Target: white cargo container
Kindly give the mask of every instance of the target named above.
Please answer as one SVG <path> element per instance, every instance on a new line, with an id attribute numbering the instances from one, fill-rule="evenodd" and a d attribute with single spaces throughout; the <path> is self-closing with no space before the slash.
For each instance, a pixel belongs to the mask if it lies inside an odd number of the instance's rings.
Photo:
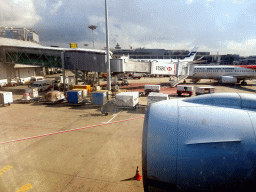
<path id="1" fill-rule="evenodd" d="M 13 103 L 13 101 L 12 92 L 6 92 L 0 91 L 0 104 L 5 105 Z"/>
<path id="2" fill-rule="evenodd" d="M 134 107 L 138 104 L 139 98 L 139 92 L 122 92 L 116 95 L 116 105 L 119 107 Z"/>
<path id="3" fill-rule="evenodd" d="M 210 94 L 215 93 L 215 87 L 197 87 L 195 93 L 197 95 L 206 94 Z"/>
<path id="4" fill-rule="evenodd" d="M 151 105 L 153 103 L 165 100 L 168 100 L 168 94 L 159 93 L 153 92 L 151 92 L 148 96 L 148 105 Z"/>

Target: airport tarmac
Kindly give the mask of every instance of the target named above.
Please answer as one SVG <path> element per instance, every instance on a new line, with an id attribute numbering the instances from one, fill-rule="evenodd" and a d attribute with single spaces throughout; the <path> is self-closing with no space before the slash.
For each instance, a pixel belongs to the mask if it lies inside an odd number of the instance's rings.
<path id="1" fill-rule="evenodd" d="M 47 105 L 35 104 L 12 104 L 9 106 L 0 108 L 1 117 L 0 120 L 1 141 L 0 174 L 0 192 L 24 191 L 29 192 L 70 192 L 99 191 L 129 191 L 143 192 L 143 181 L 132 180 L 136 172 L 136 168 L 138 165 L 142 176 L 142 161 L 141 163 L 142 143 L 143 119 L 145 111 L 142 107 L 135 110 L 122 110 L 118 112 L 107 116 L 103 116 L 99 107 L 88 104 L 81 106 L 70 106 L 66 104 Z M 256 81 L 248 81 L 248 86 L 216 86 L 216 93 L 227 92 L 250 93 L 255 94 L 256 88 Z M 168 78 L 143 78 L 139 80 L 129 80 L 130 83 L 169 83 Z M 14 99 L 20 99 L 23 93 L 21 89 L 26 86 L 18 86 L 20 87 L 2 88 L 2 90 L 14 90 Z M 204 80 L 196 84 L 191 84 L 188 79 L 188 85 L 200 86 L 213 85 L 209 80 Z M 147 97 L 140 97 L 140 104 L 147 105 Z M 181 98 L 174 93 L 168 96 L 171 99 Z"/>

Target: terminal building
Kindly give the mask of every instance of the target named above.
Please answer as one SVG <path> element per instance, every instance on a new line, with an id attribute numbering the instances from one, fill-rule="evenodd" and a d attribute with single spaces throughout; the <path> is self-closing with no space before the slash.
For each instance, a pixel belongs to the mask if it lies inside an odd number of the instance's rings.
<path id="1" fill-rule="evenodd" d="M 256 56 L 250 56 L 248 57 L 240 57 L 239 61 L 237 63 L 241 65 L 256 65 Z"/>
<path id="2" fill-rule="evenodd" d="M 26 41 L 34 42 L 39 44 L 39 36 L 36 32 L 31 29 L 23 28 L 22 28 L 4 27 L 0 27 L 0 37 L 4 38 L 13 39 L 19 40 Z"/>
<path id="3" fill-rule="evenodd" d="M 117 43 L 115 49 L 112 50 L 114 58 L 115 57 L 119 57 L 125 55 L 125 56 L 129 56 L 130 59 L 182 59 L 189 54 L 190 50 L 177 50 L 155 49 L 148 49 L 142 48 L 132 49 L 132 47 L 129 48 L 131 49 L 122 49 L 119 43 Z M 219 55 L 218 53 L 215 55 L 211 55 L 210 52 L 197 52 L 195 59 L 196 60 L 202 57 L 203 63 L 200 64 L 225 65 L 238 65 L 243 63 L 246 64 L 251 64 L 255 63 L 256 65 L 256 57 L 252 57 L 252 56 L 246 59 L 242 60 L 241 60 L 239 55 L 235 54 Z"/>
<path id="4" fill-rule="evenodd" d="M 37 33 L 30 29 L 22 28 L 15 28 L 1 27 L 0 30 L 0 46 L 3 45 L 7 45 L 18 46 L 20 45 L 34 47 L 44 47 L 42 46 L 41 46 L 39 40 L 39 36 Z M 33 76 L 37 75 L 41 75 L 42 67 L 38 66 L 23 65 L 18 63 L 12 64 L 7 64 L 3 63 L 4 57 L 3 55 L 0 55 L 0 79 L 6 79 L 10 80 L 16 78 L 24 78 Z M 20 54 L 19 58 L 23 57 Z"/>
<path id="5" fill-rule="evenodd" d="M 22 78 L 27 79 L 33 76 L 42 76 L 46 75 L 48 70 L 63 68 L 72 72 L 77 75 L 78 70 L 81 70 L 83 73 L 83 77 L 78 77 L 85 79 L 85 72 L 107 72 L 106 65 L 105 65 L 107 56 L 105 50 L 90 49 L 68 48 L 48 47 L 40 45 L 39 38 L 36 33 L 31 30 L 23 29 L 19 30 L 11 28 L 2 28 L 0 40 L 0 79 L 5 80 L 9 82 L 14 79 L 18 79 L 23 81 Z"/>
<path id="6" fill-rule="evenodd" d="M 148 49 L 142 48 L 132 49 L 121 49 L 121 47 L 119 43 L 118 42 L 115 48 L 116 49 L 110 50 L 113 52 L 113 56 L 115 57 L 124 56 L 122 55 L 129 56 L 130 59 L 182 59 L 189 54 L 190 50 L 175 50 L 155 49 Z M 211 52 L 197 52 L 195 59 L 198 59 L 202 57 L 202 56 L 207 57 L 209 57 L 210 53 Z"/>

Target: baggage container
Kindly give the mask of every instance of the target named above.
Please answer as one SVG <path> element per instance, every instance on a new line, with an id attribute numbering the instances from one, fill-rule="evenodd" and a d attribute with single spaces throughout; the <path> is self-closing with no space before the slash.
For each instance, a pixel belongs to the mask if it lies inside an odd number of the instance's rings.
<path id="1" fill-rule="evenodd" d="M 122 92 L 116 95 L 116 105 L 120 107 L 134 107 L 138 104 L 139 98 L 139 92 Z"/>
<path id="2" fill-rule="evenodd" d="M 196 95 L 207 94 L 215 93 L 215 88 L 213 87 L 197 87 L 195 93 Z"/>
<path id="3" fill-rule="evenodd" d="M 151 92 L 148 96 L 148 105 L 151 105 L 153 103 L 165 100 L 168 100 L 168 94 L 159 93 Z"/>
<path id="4" fill-rule="evenodd" d="M 160 85 L 145 85 L 145 90 L 144 90 L 146 95 L 147 95 L 151 92 L 159 92 L 160 90 Z"/>
<path id="5" fill-rule="evenodd" d="M 80 103 L 83 101 L 83 95 L 82 90 L 70 90 L 72 91 L 68 91 L 68 102 L 71 103 L 75 104 Z"/>
<path id="6" fill-rule="evenodd" d="M 0 104 L 5 105 L 13 103 L 13 101 L 12 92 L 6 92 L 0 91 Z"/>
<path id="7" fill-rule="evenodd" d="M 83 95 L 83 98 L 87 97 L 88 90 L 86 89 L 73 89 L 71 90 L 78 91 L 76 90 L 81 90 Z"/>
<path id="8" fill-rule="evenodd" d="M 178 85 L 177 88 L 177 93 L 179 96 L 183 93 L 189 94 L 190 97 L 193 93 L 193 86 L 182 85 Z"/>
<path id="9" fill-rule="evenodd" d="M 107 103 L 107 92 L 92 92 L 92 103 L 95 105 L 103 105 Z"/>
<path id="10" fill-rule="evenodd" d="M 91 86 L 89 85 L 74 85 L 74 89 L 87 89 L 89 94 L 91 91 Z"/>
<path id="11" fill-rule="evenodd" d="M 25 89 L 25 94 L 28 93 L 29 93 L 31 97 L 35 98 L 38 97 L 38 89 L 36 88 L 29 88 Z"/>
<path id="12" fill-rule="evenodd" d="M 97 91 L 101 90 L 101 87 L 99 86 L 95 86 L 95 90 Z"/>

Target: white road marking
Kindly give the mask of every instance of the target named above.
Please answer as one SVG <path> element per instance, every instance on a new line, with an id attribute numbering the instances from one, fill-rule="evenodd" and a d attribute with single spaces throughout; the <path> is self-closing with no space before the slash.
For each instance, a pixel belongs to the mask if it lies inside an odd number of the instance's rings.
<path id="1" fill-rule="evenodd" d="M 112 118 L 107 122 L 101 122 L 104 123 L 108 123 L 114 119 L 114 118 L 122 112 L 120 111 L 119 113 L 112 115 L 115 117 Z"/>

